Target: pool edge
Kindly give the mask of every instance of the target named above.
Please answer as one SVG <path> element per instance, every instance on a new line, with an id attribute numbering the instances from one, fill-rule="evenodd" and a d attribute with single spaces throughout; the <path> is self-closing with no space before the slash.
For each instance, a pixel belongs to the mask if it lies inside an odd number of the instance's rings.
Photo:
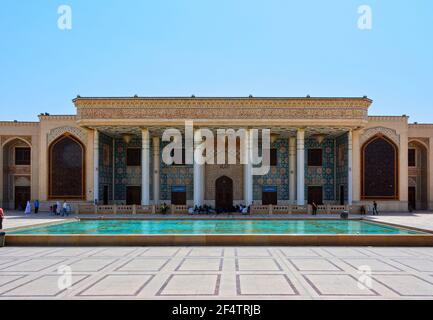
<path id="1" fill-rule="evenodd" d="M 14 235 L 6 234 L 5 241 L 6 246 L 123 246 L 177 246 L 181 245 L 186 246 L 262 246 L 420 246 L 429 247 L 433 246 L 433 234 L 401 235 L 298 235 L 181 235 Z"/>

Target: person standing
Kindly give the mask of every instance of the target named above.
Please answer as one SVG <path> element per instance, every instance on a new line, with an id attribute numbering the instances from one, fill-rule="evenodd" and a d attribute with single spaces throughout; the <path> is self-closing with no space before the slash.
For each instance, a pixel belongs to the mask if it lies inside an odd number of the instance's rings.
<path id="1" fill-rule="evenodd" d="M 39 201 L 37 198 L 34 202 L 34 213 L 37 214 L 39 210 L 39 204 L 40 206 Z"/>
<path id="2" fill-rule="evenodd" d="M 67 200 L 64 200 L 62 208 L 62 216 L 67 216 L 69 215 L 68 210 L 68 205 L 66 201 Z"/>
<path id="3" fill-rule="evenodd" d="M 0 230 L 4 229 L 3 228 L 3 226 L 4 212 L 2 208 L 0 208 Z"/>
<path id="4" fill-rule="evenodd" d="M 57 201 L 56 204 L 56 215 L 60 215 L 61 213 L 61 211 L 62 209 L 59 201 Z"/>
<path id="5" fill-rule="evenodd" d="M 25 212 L 23 213 L 27 214 L 31 214 L 31 206 L 30 201 L 29 202 L 28 200 L 26 205 Z"/>
<path id="6" fill-rule="evenodd" d="M 373 215 L 378 215 L 378 206 L 376 201 L 374 201 L 373 204 Z"/>

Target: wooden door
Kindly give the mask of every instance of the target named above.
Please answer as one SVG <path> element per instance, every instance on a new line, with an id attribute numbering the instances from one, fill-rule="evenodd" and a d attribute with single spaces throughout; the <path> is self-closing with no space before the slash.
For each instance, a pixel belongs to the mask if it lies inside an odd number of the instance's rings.
<path id="1" fill-rule="evenodd" d="M 412 210 L 416 210 L 416 187 L 409 187 L 408 192 L 408 198 L 409 206 Z"/>
<path id="2" fill-rule="evenodd" d="M 308 204 L 312 204 L 313 200 L 317 205 L 319 205 L 323 204 L 323 190 L 322 186 L 309 186 L 308 189 Z"/>
<path id="3" fill-rule="evenodd" d="M 278 200 L 277 199 L 277 192 L 267 192 L 263 191 L 262 194 L 262 205 L 277 205 Z"/>
<path id="4" fill-rule="evenodd" d="M 186 192 L 178 192 L 172 191 L 171 196 L 171 204 L 176 205 L 186 205 Z"/>
<path id="5" fill-rule="evenodd" d="M 215 187 L 215 204 L 217 209 L 224 209 L 229 210 L 232 208 L 233 204 L 233 180 L 230 178 L 226 176 L 222 176 L 216 180 Z"/>
<path id="6" fill-rule="evenodd" d="M 141 187 L 139 186 L 127 186 L 126 204 L 129 205 L 140 205 L 141 203 Z"/>
<path id="7" fill-rule="evenodd" d="M 340 185 L 340 197 L 339 195 L 340 201 L 340 205 L 344 205 L 345 203 L 345 189 L 343 185 Z"/>
<path id="8" fill-rule="evenodd" d="M 15 210 L 20 210 L 24 211 L 26 207 L 27 201 L 30 201 L 30 187 L 24 186 L 16 186 L 15 189 Z"/>
<path id="9" fill-rule="evenodd" d="M 103 203 L 104 205 L 108 205 L 109 197 L 109 186 L 106 186 L 106 184 L 103 188 Z"/>

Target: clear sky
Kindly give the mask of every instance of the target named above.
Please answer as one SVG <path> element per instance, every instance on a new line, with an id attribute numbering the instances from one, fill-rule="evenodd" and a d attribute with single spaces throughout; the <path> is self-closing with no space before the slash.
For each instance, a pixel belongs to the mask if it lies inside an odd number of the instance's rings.
<path id="1" fill-rule="evenodd" d="M 161 0 L 0 0 L 0 120 L 37 120 L 37 114 L 44 112 L 55 114 L 75 114 L 71 100 L 78 94 L 82 96 L 188 96 L 192 94 L 198 96 L 285 96 L 367 96 L 374 100 L 369 114 L 394 115 L 409 114 L 410 121 L 433 122 L 433 0 L 326 0 Z M 72 30 L 58 29 L 58 7 L 64 4 L 72 8 Z M 372 30 L 358 29 L 359 5 L 369 5 L 372 10 Z"/>

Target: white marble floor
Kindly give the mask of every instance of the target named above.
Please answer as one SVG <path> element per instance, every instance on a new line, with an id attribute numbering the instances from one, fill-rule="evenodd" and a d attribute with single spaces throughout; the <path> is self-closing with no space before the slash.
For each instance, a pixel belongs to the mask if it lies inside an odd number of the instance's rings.
<path id="1" fill-rule="evenodd" d="M 48 247 L 42 248 L 6 247 L 0 249 L 0 299 L 220 299 L 433 299 L 433 248 L 321 247 L 114 247 Z"/>

